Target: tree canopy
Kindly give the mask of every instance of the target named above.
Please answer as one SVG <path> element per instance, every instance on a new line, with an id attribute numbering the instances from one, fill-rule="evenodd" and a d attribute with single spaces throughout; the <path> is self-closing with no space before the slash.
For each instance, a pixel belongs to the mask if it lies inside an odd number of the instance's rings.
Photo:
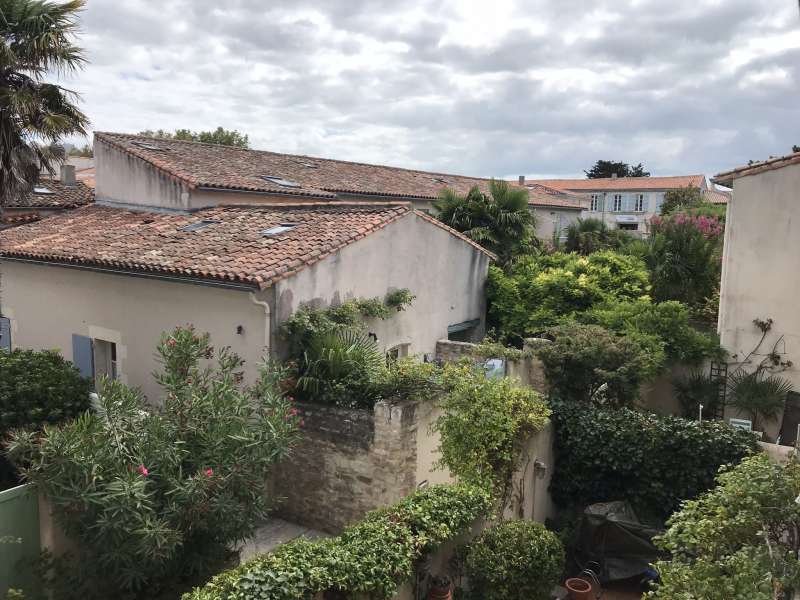
<path id="1" fill-rule="evenodd" d="M 506 182 L 501 180 L 492 180 L 489 185 L 489 194 L 484 193 L 475 185 L 466 195 L 462 195 L 449 188 L 442 191 L 439 198 L 434 204 L 438 219 L 449 226 L 463 233 L 498 256 L 499 262 L 504 265 L 509 263 L 513 258 L 530 252 L 537 242 L 534 231 L 535 219 L 528 205 L 528 192 L 524 189 L 512 187 Z"/>
<path id="2" fill-rule="evenodd" d="M 665 193 L 664 200 L 660 213 L 662 215 L 669 215 L 679 210 L 695 208 L 699 207 L 706 203 L 704 196 L 700 189 L 695 186 L 687 186 L 670 190 Z"/>
<path id="3" fill-rule="evenodd" d="M 250 147 L 248 135 L 240 133 L 238 130 L 227 130 L 220 126 L 214 130 L 204 131 L 194 131 L 187 129 L 176 129 L 174 133 L 162 129 L 154 130 L 145 130 L 138 133 L 144 136 L 185 141 L 201 142 L 222 145 L 231 146 L 245 149 Z"/>
<path id="4" fill-rule="evenodd" d="M 51 173 L 64 157 L 64 149 L 58 143 L 67 135 L 84 135 L 89 120 L 77 107 L 77 93 L 43 80 L 47 75 L 69 73 L 81 68 L 86 63 L 82 49 L 74 43 L 78 14 L 84 6 L 84 0 L 72 0 L 60 3 L 31 0 L 0 0 L 0 209 L 10 201 L 30 193 L 43 167 Z"/>
<path id="5" fill-rule="evenodd" d="M 650 172 L 646 171 L 642 163 L 632 166 L 627 163 L 619 161 L 599 160 L 589 169 L 584 171 L 588 179 L 605 178 L 609 178 L 615 175 L 618 177 L 650 177 Z"/>

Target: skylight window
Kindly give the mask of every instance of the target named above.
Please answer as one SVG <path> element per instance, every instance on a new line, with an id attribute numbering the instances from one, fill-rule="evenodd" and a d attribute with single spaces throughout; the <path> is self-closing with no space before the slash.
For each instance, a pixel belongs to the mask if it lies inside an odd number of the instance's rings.
<path id="1" fill-rule="evenodd" d="M 33 188 L 33 193 L 38 194 L 45 195 L 54 194 L 54 191 L 53 191 L 46 187 L 42 186 L 37 186 Z"/>
<path id="2" fill-rule="evenodd" d="M 435 182 L 444 184 L 448 184 L 448 181 L 442 178 L 434 177 L 430 178 Z"/>
<path id="3" fill-rule="evenodd" d="M 299 225 L 295 223 L 282 223 L 262 231 L 262 235 L 268 237 L 273 237 L 278 235 L 292 230 L 296 228 Z"/>
<path id="4" fill-rule="evenodd" d="M 134 141 L 133 144 L 141 148 L 149 150 L 157 151 L 161 151 L 163 148 L 157 145 L 145 142 L 138 141 Z"/>
<path id="5" fill-rule="evenodd" d="M 300 161 L 298 164 L 307 168 L 317 169 L 320 166 L 316 164 L 311 162 L 306 162 Z"/>
<path id="6" fill-rule="evenodd" d="M 293 181 L 274 176 L 262 176 L 262 179 L 280 186 L 290 188 L 297 188 L 301 187 L 299 184 Z"/>
<path id="7" fill-rule="evenodd" d="M 179 228 L 179 231 L 190 232 L 197 231 L 205 228 L 213 224 L 219 223 L 219 221 L 209 220 L 205 220 L 197 222 Z"/>

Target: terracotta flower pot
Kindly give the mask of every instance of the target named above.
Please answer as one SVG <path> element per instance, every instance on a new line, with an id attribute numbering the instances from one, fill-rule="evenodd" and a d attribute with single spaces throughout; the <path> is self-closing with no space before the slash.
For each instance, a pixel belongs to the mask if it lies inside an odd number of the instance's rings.
<path id="1" fill-rule="evenodd" d="M 570 598 L 574 600 L 594 600 L 594 596 L 592 584 L 581 578 L 571 578 L 566 580 L 565 585 L 570 594 Z"/>
<path id="2" fill-rule="evenodd" d="M 449 586 L 447 587 L 432 587 L 429 592 L 428 596 L 428 600 L 452 600 L 452 593 Z"/>

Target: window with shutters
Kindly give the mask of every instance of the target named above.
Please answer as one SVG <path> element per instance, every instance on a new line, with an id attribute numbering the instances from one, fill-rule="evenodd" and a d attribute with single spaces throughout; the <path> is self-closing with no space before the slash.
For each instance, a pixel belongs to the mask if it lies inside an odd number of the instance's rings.
<path id="1" fill-rule="evenodd" d="M 613 211 L 616 212 L 621 212 L 622 210 L 622 201 L 623 199 L 622 194 L 614 194 L 613 199 Z"/>
<path id="2" fill-rule="evenodd" d="M 646 209 L 644 208 L 645 204 L 645 195 L 641 193 L 636 195 L 636 198 L 634 210 L 637 212 L 642 212 Z"/>
<path id="3" fill-rule="evenodd" d="M 601 204 L 602 200 L 600 194 L 592 194 L 591 196 L 590 211 L 597 212 L 602 211 Z"/>

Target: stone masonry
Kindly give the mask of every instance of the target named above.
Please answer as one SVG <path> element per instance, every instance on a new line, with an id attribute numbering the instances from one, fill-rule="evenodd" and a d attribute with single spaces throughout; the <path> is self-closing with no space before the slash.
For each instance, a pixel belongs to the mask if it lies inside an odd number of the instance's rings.
<path id="1" fill-rule="evenodd" d="M 290 457 L 278 467 L 273 481 L 274 493 L 282 500 L 277 510 L 278 516 L 309 527 L 334 533 L 359 520 L 370 510 L 395 503 L 413 491 L 416 485 L 416 439 L 418 423 L 417 405 L 413 403 L 390 404 L 379 401 L 372 411 L 342 408 L 297 402 L 296 407 L 304 419 L 303 436 Z"/>

